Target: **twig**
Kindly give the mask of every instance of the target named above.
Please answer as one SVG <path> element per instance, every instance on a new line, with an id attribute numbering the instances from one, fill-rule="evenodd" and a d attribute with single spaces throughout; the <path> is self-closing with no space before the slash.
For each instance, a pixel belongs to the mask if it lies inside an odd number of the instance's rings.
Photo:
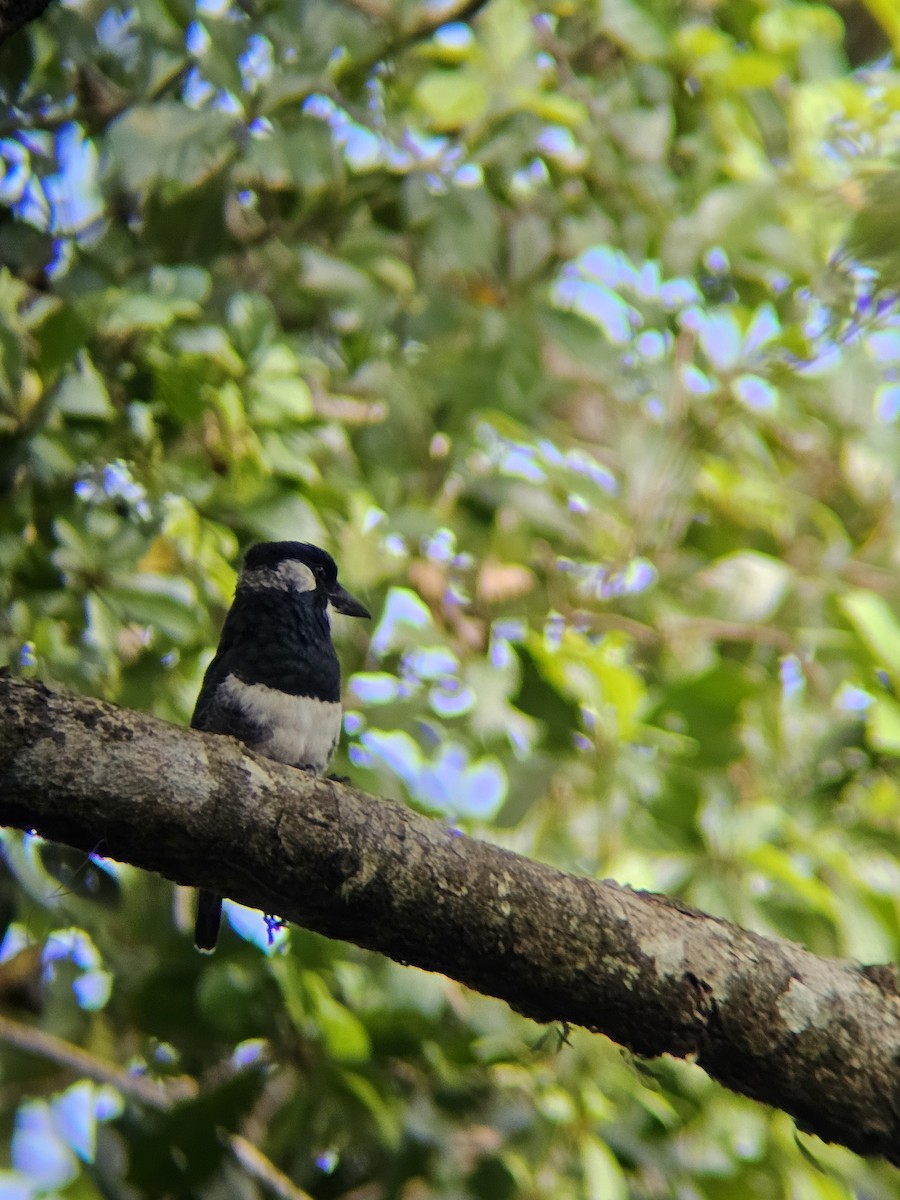
<path id="1" fill-rule="evenodd" d="M 367 75 L 371 69 L 381 62 L 392 58 L 416 44 L 427 39 L 443 26 L 449 23 L 468 23 L 486 6 L 489 0 L 467 0 L 463 3 L 447 5 L 436 12 L 431 10 L 426 11 L 408 28 L 399 30 L 376 49 L 361 58 L 349 60 L 339 70 L 337 79 L 357 78 Z M 352 5 L 369 16 L 373 16 L 371 0 L 348 0 Z"/>
<path id="2" fill-rule="evenodd" d="M 282 1172 L 251 1142 L 239 1134 L 232 1134 L 229 1139 L 229 1144 L 236 1159 L 245 1171 L 282 1200 L 312 1200 L 311 1196 Z"/>
<path id="3" fill-rule="evenodd" d="M 166 1111 L 176 1103 L 194 1097 L 198 1091 L 196 1082 L 188 1077 L 182 1077 L 165 1084 L 147 1077 L 131 1073 L 111 1062 L 104 1060 L 49 1032 L 19 1023 L 0 1014 L 0 1041 L 55 1062 L 80 1076 L 114 1087 L 124 1095 L 157 1110 Z"/>
<path id="4" fill-rule="evenodd" d="M 0 1013 L 0 1042 L 56 1063 L 77 1075 L 113 1087 L 123 1095 L 157 1111 L 170 1111 L 176 1104 L 196 1098 L 200 1090 L 195 1080 L 185 1075 L 166 1083 L 128 1072 L 117 1065 L 102 1059 L 51 1033 L 19 1023 Z M 312 1200 L 308 1193 L 293 1183 L 258 1147 L 241 1134 L 229 1134 L 228 1144 L 237 1162 L 251 1176 L 282 1200 Z"/>

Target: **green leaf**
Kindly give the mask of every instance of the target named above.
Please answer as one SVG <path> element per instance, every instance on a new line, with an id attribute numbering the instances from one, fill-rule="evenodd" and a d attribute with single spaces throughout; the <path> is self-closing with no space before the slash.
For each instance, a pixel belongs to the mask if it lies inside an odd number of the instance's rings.
<path id="1" fill-rule="evenodd" d="M 153 295 L 171 302 L 184 301 L 190 306 L 184 311 L 188 314 L 194 311 L 194 305 L 202 304 L 209 298 L 212 287 L 212 279 L 208 270 L 189 263 L 171 267 L 155 266 L 150 272 L 149 278 L 150 290 Z"/>
<path id="2" fill-rule="evenodd" d="M 286 346 L 280 344 L 271 347 L 259 356 L 253 374 L 248 382 L 249 410 L 253 418 L 261 426 L 280 426 L 286 423 L 307 420 L 314 412 L 312 395 L 309 386 L 298 374 L 299 367 L 296 358 Z"/>
<path id="3" fill-rule="evenodd" d="M 284 155 L 292 182 L 309 195 L 327 193 L 328 188 L 333 188 L 344 178 L 345 166 L 338 153 L 328 127 L 321 122 L 310 119 L 285 132 L 283 144 Z"/>
<path id="4" fill-rule="evenodd" d="M 107 137 L 107 145 L 110 155 L 110 168 L 120 176 L 127 189 L 136 192 L 143 192 L 165 184 L 173 194 L 188 191 L 222 167 L 235 150 L 232 138 L 233 119 L 220 111 L 209 108 L 193 111 L 180 104 L 163 102 L 132 107 L 112 124 Z"/>
<path id="5" fill-rule="evenodd" d="M 54 401 L 56 409 L 67 417 L 105 421 L 113 420 L 115 414 L 115 410 L 110 400 L 104 379 L 95 367 L 85 352 L 79 355 L 77 371 L 64 376 L 57 389 Z"/>
<path id="6" fill-rule="evenodd" d="M 242 357 L 246 358 L 275 340 L 278 330 L 277 316 L 272 302 L 266 297 L 247 292 L 237 291 L 230 298 L 227 311 L 227 326 L 236 350 Z"/>
<path id="7" fill-rule="evenodd" d="M 603 0 L 601 11 L 601 26 L 608 37 L 640 60 L 653 61 L 662 58 L 669 50 L 669 40 L 662 28 L 647 10 L 648 6 L 635 3 L 631 0 Z"/>
<path id="8" fill-rule="evenodd" d="M 370 294 L 372 285 L 366 273 L 346 260 L 322 252 L 310 246 L 304 250 L 302 256 L 302 276 L 303 286 L 311 292 L 320 294 L 346 301 L 363 299 Z"/>
<path id="9" fill-rule="evenodd" d="M 661 709 L 676 729 L 694 739 L 698 746 L 697 759 L 705 770 L 724 765 L 740 757 L 744 753 L 739 718 L 739 706 L 753 692 L 753 683 L 746 669 L 736 663 L 724 659 L 710 671 L 682 683 L 670 683 L 661 699 Z"/>
<path id="10" fill-rule="evenodd" d="M 244 372 L 244 361 L 236 351 L 224 329 L 217 325 L 201 325 L 180 328 L 174 332 L 173 341 L 178 350 L 184 354 L 207 359 L 229 376 L 238 377 Z"/>
<path id="11" fill-rule="evenodd" d="M 331 1058 L 336 1062 L 346 1065 L 359 1064 L 368 1061 L 371 1055 L 370 1039 L 364 1025 L 355 1014 L 333 996 L 321 976 L 311 971 L 304 971 L 302 977 L 308 996 L 313 1019 Z"/>
<path id="12" fill-rule="evenodd" d="M 198 356 L 182 355 L 174 357 L 160 353 L 155 364 L 153 383 L 153 400 L 166 406 L 171 417 L 176 418 L 179 425 L 189 424 L 200 419 L 208 406 L 204 388 L 217 380 L 219 373 L 213 369 L 212 365 Z"/>
<path id="13" fill-rule="evenodd" d="M 784 64 L 779 58 L 763 54 L 745 52 L 735 56 L 730 62 L 717 76 L 717 83 L 734 89 L 749 88 L 770 88 L 784 75 Z"/>
<path id="14" fill-rule="evenodd" d="M 10 327 L 6 321 L 0 320 L 0 399 L 9 405 L 15 395 L 17 396 L 21 388 L 23 371 L 25 364 L 25 353 L 20 335 Z"/>
<path id="15" fill-rule="evenodd" d="M 627 1200 L 630 1190 L 622 1167 L 610 1148 L 601 1139 L 589 1138 L 582 1141 L 581 1154 L 585 1185 L 588 1195 L 602 1197 L 606 1200 Z"/>
<path id="16" fill-rule="evenodd" d="M 328 540 L 327 532 L 314 506 L 300 495 L 278 492 L 257 501 L 242 511 L 246 526 L 262 539 L 277 540 L 304 540 L 324 545 Z"/>
<path id="17" fill-rule="evenodd" d="M 287 422 L 305 421 L 314 413 L 311 391 L 305 381 L 297 377 L 261 374 L 253 377 L 249 385 L 249 409 L 256 422 L 262 426 L 279 426 Z"/>
<path id="18" fill-rule="evenodd" d="M 143 573 L 121 581 L 101 592 L 113 609 L 121 613 L 124 620 L 131 621 L 157 629 L 177 642 L 188 642 L 197 637 L 204 631 L 206 623 L 193 583 L 179 577 Z"/>
<path id="19" fill-rule="evenodd" d="M 783 848 L 769 844 L 763 844 L 747 850 L 744 857 L 747 864 L 756 868 L 769 880 L 783 888 L 790 893 L 792 903 L 801 904 L 833 921 L 837 914 L 837 901 L 831 888 L 813 875 L 800 856 L 799 862 Z"/>
<path id="20" fill-rule="evenodd" d="M 513 648 L 519 661 L 521 672 L 519 688 L 510 701 L 518 710 L 541 722 L 544 731 L 543 744 L 550 750 L 571 751 L 573 743 L 573 735 L 581 726 L 579 705 L 564 689 L 547 677 L 546 660 L 543 655 L 537 656 L 533 648 L 522 644 L 514 644 Z"/>
<path id="21" fill-rule="evenodd" d="M 700 492 L 728 517 L 752 528 L 763 528 L 779 539 L 790 539 L 799 516 L 790 493 L 780 480 L 759 472 L 752 472 L 742 469 L 737 463 L 710 456 L 701 468 L 697 483 Z"/>
<path id="22" fill-rule="evenodd" d="M 56 371 L 70 362 L 84 345 L 91 327 L 74 304 L 63 303 L 55 306 L 46 314 L 35 331 L 35 336 L 40 347 L 40 367 L 45 378 L 52 378 Z"/>
<path id="23" fill-rule="evenodd" d="M 137 331 L 166 328 L 180 317 L 199 317 L 202 310 L 197 302 L 181 298 L 167 299 L 150 294 L 126 294 L 116 301 L 103 323 L 104 333 L 114 337 L 122 337 Z"/>
<path id="24" fill-rule="evenodd" d="M 872 746 L 883 753 L 900 757 L 900 703 L 891 696 L 875 696 L 867 715 L 867 736 Z"/>
<path id="25" fill-rule="evenodd" d="M 548 122 L 574 128 L 585 125 L 590 119 L 590 114 L 585 105 L 559 92 L 518 89 L 515 94 L 516 105 L 533 113 Z"/>
<path id="26" fill-rule="evenodd" d="M 874 663 L 885 668 L 891 676 L 894 686 L 900 690 L 900 626 L 892 610 L 884 598 L 872 592 L 861 589 L 845 593 L 837 598 L 838 605 L 866 647 Z"/>
<path id="27" fill-rule="evenodd" d="M 354 1096 L 368 1114 L 375 1122 L 384 1145 L 390 1148 L 397 1148 L 403 1135 L 399 1109 L 391 1104 L 367 1078 L 355 1072 L 344 1070 L 341 1075 L 342 1082 L 349 1093 Z"/>
<path id="28" fill-rule="evenodd" d="M 702 584 L 721 595 L 721 614 L 735 620 L 762 622 L 772 617 L 783 601 L 793 578 L 790 568 L 772 556 L 748 550 L 738 550 L 714 560 L 700 578 Z"/>
<path id="29" fill-rule="evenodd" d="M 484 115 L 488 101 L 488 92 L 483 75 L 470 68 L 461 68 L 457 70 L 434 70 L 427 73 L 420 81 L 415 89 L 414 98 L 417 105 L 428 117 L 433 128 L 442 131 L 453 130 L 479 119 Z"/>
<path id="30" fill-rule="evenodd" d="M 774 54 L 796 53 L 809 48 L 809 43 L 815 38 L 821 38 L 836 46 L 840 45 L 844 32 L 844 23 L 838 13 L 826 5 L 817 3 L 776 5 L 761 13 L 752 23 L 753 35 L 760 46 Z"/>
<path id="31" fill-rule="evenodd" d="M 320 71 L 307 72 L 287 69 L 283 64 L 269 81 L 265 83 L 261 91 L 259 109 L 263 115 L 271 116 L 281 107 L 287 105 L 298 105 L 321 86 L 322 78 Z M 309 119 L 301 133 L 308 141 L 314 141 L 315 137 L 310 132 L 310 127 L 317 126 L 319 131 L 324 132 L 329 141 L 326 127 L 320 122 Z"/>

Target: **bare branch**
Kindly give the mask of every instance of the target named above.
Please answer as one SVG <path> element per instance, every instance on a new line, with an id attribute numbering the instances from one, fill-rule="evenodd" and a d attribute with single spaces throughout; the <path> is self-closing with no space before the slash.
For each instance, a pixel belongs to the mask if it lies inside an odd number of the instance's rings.
<path id="1" fill-rule="evenodd" d="M 183 1077 L 164 1083 L 128 1071 L 89 1052 L 45 1030 L 22 1024 L 0 1013 L 0 1042 L 52 1061 L 73 1073 L 76 1077 L 89 1078 L 98 1083 L 110 1085 L 127 1097 L 143 1105 L 162 1111 L 167 1110 L 180 1101 L 193 1098 L 198 1090 L 195 1081 Z"/>
<path id="2" fill-rule="evenodd" d="M 408 26 L 397 29 L 380 45 L 360 58 L 348 60 L 339 70 L 339 79 L 363 78 L 378 64 L 393 58 L 430 37 L 446 23 L 470 23 L 486 5 L 489 0 L 461 0 L 461 1 L 423 10 L 415 21 Z M 384 8 L 370 0 L 349 0 L 351 6 L 371 17 L 386 19 L 390 14 L 389 5 Z"/>
<path id="3" fill-rule="evenodd" d="M 123 1069 L 47 1031 L 22 1024 L 0 1014 L 0 1042 L 37 1055 L 69 1070 L 76 1076 L 113 1086 L 124 1096 L 139 1104 L 161 1111 L 169 1111 L 180 1103 L 195 1099 L 200 1091 L 197 1081 L 186 1075 L 163 1083 Z M 255 1144 L 240 1134 L 228 1134 L 227 1139 L 233 1155 L 243 1169 L 280 1200 L 311 1200 L 310 1195 L 285 1176 Z"/>
<path id="4" fill-rule="evenodd" d="M 158 872 L 177 882 L 205 886 L 329 936 L 341 938 L 427 970 L 442 972 L 538 1021 L 563 1021 L 599 1031 L 639 1054 L 690 1057 L 725 1086 L 789 1112 L 804 1130 L 900 1165 L 900 1002 L 895 969 L 821 958 L 792 943 L 767 939 L 658 896 L 566 874 L 471 838 L 396 804 L 256 758 L 232 739 L 193 732 L 91 699 L 61 695 L 41 685 L 3 678 L 0 682 L 0 821 Z"/>

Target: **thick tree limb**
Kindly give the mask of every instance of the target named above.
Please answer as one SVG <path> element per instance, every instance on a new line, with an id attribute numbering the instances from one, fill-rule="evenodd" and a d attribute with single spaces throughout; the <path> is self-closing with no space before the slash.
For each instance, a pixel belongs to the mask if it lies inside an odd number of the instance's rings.
<path id="1" fill-rule="evenodd" d="M 817 957 L 792 943 L 764 938 L 661 897 L 561 872 L 467 837 L 405 808 L 255 757 L 232 739 L 190 731 L 91 699 L 65 696 L 37 684 L 2 678 L 0 682 L 0 822 L 153 870 L 179 883 L 209 886 L 244 903 L 423 968 L 444 973 L 538 1021 L 564 1021 L 599 1031 L 640 1054 L 691 1057 L 725 1086 L 790 1112 L 802 1128 L 865 1154 L 880 1154 L 900 1166 L 900 1002 L 894 970 Z"/>

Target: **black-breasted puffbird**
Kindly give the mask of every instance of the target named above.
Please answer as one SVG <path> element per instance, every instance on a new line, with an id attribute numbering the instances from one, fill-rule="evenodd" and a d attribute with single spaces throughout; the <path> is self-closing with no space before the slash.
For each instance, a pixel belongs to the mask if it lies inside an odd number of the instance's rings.
<path id="1" fill-rule="evenodd" d="M 322 775 L 338 743 L 342 720 L 340 693 L 340 664 L 331 639 L 329 607 L 348 616 L 369 618 L 369 610 L 338 583 L 336 564 L 329 554 L 312 544 L 290 541 L 257 543 L 247 551 L 216 653 L 205 674 L 191 722 L 193 729 L 232 735 L 259 754 Z M 195 931 L 195 946 L 207 954 L 215 949 L 221 917 L 222 897 L 202 888 L 199 892 Z"/>

